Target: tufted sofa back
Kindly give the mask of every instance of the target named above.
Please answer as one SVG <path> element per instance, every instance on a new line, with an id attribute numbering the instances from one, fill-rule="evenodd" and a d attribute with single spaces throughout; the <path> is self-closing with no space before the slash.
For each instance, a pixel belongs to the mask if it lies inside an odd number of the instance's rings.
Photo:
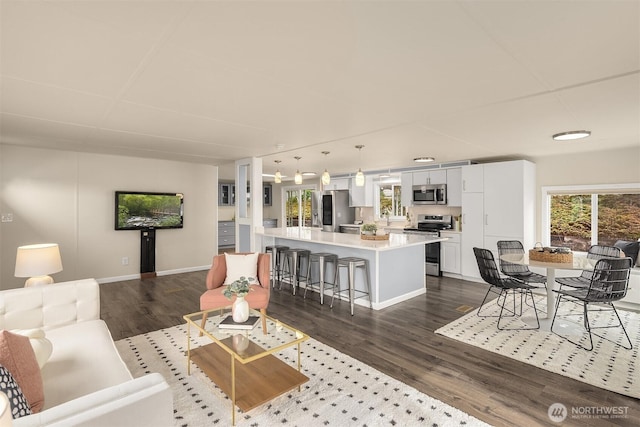
<path id="1" fill-rule="evenodd" d="M 100 318 L 100 300 L 99 285 L 95 279 L 84 279 L 75 281 L 64 282 L 41 286 L 6 290 L 0 291 L 0 329 L 25 329 L 40 328 L 45 330 L 89 320 L 95 320 Z"/>

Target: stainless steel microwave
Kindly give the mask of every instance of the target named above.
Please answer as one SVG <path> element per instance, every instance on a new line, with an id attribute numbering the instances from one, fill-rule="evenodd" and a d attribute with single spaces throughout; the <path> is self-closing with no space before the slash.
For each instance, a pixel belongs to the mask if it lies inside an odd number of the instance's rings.
<path id="1" fill-rule="evenodd" d="M 447 188 L 446 184 L 437 184 L 435 185 L 416 185 L 412 186 L 412 199 L 414 205 L 447 205 Z"/>

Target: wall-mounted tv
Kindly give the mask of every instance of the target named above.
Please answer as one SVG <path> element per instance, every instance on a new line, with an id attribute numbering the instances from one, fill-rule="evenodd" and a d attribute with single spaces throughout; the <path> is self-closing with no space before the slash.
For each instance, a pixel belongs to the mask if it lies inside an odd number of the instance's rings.
<path id="1" fill-rule="evenodd" d="M 115 191 L 115 230 L 165 229 L 176 228 L 183 228 L 183 207 L 184 197 L 182 193 L 135 192 L 131 191 Z"/>

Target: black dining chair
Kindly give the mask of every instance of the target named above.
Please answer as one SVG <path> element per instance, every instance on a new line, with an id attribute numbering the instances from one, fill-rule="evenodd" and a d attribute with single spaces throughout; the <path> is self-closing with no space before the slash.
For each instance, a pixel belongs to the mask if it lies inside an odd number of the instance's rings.
<path id="1" fill-rule="evenodd" d="M 538 284 L 546 286 L 547 279 L 546 276 L 532 272 L 527 265 L 509 262 L 502 259 L 502 255 L 516 255 L 524 257 L 525 251 L 522 243 L 517 240 L 502 240 L 497 242 L 500 270 L 505 275 L 528 284 Z"/>
<path id="2" fill-rule="evenodd" d="M 582 348 L 589 351 L 593 349 L 593 335 L 615 343 L 628 350 L 633 348 L 631 341 L 613 303 L 620 300 L 626 296 L 632 262 L 630 257 L 624 258 L 603 258 L 598 260 L 591 274 L 588 287 L 568 290 L 554 290 L 558 295 L 554 317 L 551 326 L 551 331 L 565 339 Z M 589 335 L 590 346 L 587 347 L 560 334 L 553 329 L 556 319 L 559 315 L 559 305 L 565 301 L 584 305 L 581 313 L 571 313 L 565 314 L 561 317 L 582 317 L 581 321 Z M 618 343 L 608 338 L 593 332 L 594 329 L 616 328 L 621 327 L 629 345 L 628 347 Z M 610 325 L 599 321 L 600 326 L 593 326 L 589 317 L 589 312 L 603 312 L 612 310 L 618 321 L 618 325 Z M 596 304 L 597 308 L 589 310 L 589 304 Z"/>
<path id="3" fill-rule="evenodd" d="M 497 329 L 502 330 L 516 330 L 539 329 L 540 325 L 537 311 L 532 291 L 535 287 L 521 281 L 508 277 L 501 277 L 492 252 L 488 249 L 474 248 L 473 249 L 482 279 L 490 286 L 476 314 L 480 317 L 498 317 Z M 503 318 L 508 317 L 522 316 L 522 308 L 524 303 L 529 296 L 532 302 L 537 324 L 535 327 L 505 328 L 500 325 Z M 500 312 L 498 316 L 484 315 L 480 314 L 490 293 L 498 294 L 497 302 L 500 307 Z M 513 297 L 513 307 L 509 308 L 505 307 L 510 293 Z M 516 304 L 516 296 L 520 297 L 519 310 Z"/>
<path id="4" fill-rule="evenodd" d="M 598 260 L 604 258 L 620 258 L 622 255 L 621 249 L 613 246 L 597 245 L 592 245 L 587 252 L 587 259 Z M 562 289 L 563 286 L 567 286 L 575 288 L 587 288 L 590 284 L 593 272 L 590 270 L 583 270 L 580 276 L 574 277 L 564 277 L 556 278 L 555 281 L 560 285 L 558 289 Z"/>

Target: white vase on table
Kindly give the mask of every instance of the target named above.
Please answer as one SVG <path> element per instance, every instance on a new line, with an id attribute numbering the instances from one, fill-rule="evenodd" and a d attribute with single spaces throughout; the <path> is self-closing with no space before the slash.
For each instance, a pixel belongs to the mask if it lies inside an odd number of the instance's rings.
<path id="1" fill-rule="evenodd" d="M 249 317 L 249 303 L 245 300 L 244 296 L 237 296 L 232 306 L 232 317 L 235 323 L 242 323 L 247 321 Z"/>

